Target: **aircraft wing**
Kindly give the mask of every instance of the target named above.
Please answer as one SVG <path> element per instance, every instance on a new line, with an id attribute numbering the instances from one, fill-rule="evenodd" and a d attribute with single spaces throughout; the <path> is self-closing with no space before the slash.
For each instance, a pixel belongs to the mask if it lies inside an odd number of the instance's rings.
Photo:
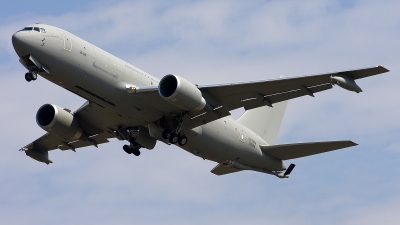
<path id="1" fill-rule="evenodd" d="M 97 145 L 109 142 L 107 139 L 117 137 L 110 132 L 106 131 L 98 134 L 92 135 L 89 139 L 84 141 L 80 140 L 70 142 L 53 134 L 47 133 L 33 142 L 27 145 L 20 149 L 21 151 L 30 149 L 31 148 L 42 151 L 48 151 L 56 149 L 65 150 L 71 150 L 75 151 L 75 149 L 90 146 L 97 146 Z"/>
<path id="2" fill-rule="evenodd" d="M 291 78 L 280 78 L 282 79 L 237 83 L 233 83 L 210 85 L 199 86 L 200 90 L 216 98 L 221 104 L 225 108 L 230 111 L 237 108 L 244 107 L 246 110 L 287 100 L 307 95 L 313 96 L 314 93 L 326 90 L 332 88 L 332 80 L 331 78 L 335 76 L 346 75 L 354 79 L 354 80 L 383 73 L 388 71 L 387 69 L 381 66 L 376 67 L 347 71 L 308 76 L 304 76 Z"/>
<path id="3" fill-rule="evenodd" d="M 70 141 L 53 134 L 47 133 L 36 140 L 20 149 L 20 151 L 25 151 L 26 154 L 31 156 L 32 154 L 36 155 L 36 159 L 43 159 L 41 161 L 47 163 L 51 163 L 47 156 L 48 155 L 48 151 L 56 149 L 65 150 L 71 150 L 75 151 L 75 149 L 90 146 L 97 146 L 101 144 L 109 142 L 108 139 L 118 137 L 112 130 L 107 130 L 106 127 L 113 127 L 113 125 L 117 123 L 118 116 L 114 116 L 102 107 L 94 103 L 86 102 L 83 106 L 78 109 L 74 114 L 79 121 L 81 126 L 88 134 L 89 138 L 85 140 Z"/>
<path id="4" fill-rule="evenodd" d="M 316 93 L 322 91 L 332 88 L 333 84 L 337 84 L 346 89 L 358 92 L 362 91 L 353 80 L 355 80 L 387 72 L 390 71 L 381 66 L 368 68 L 307 76 L 248 82 L 229 83 L 206 85 L 199 85 L 198 87 L 207 103 L 212 107 L 212 111 L 204 109 L 199 111 L 188 112 L 191 119 L 189 127 L 193 128 L 213 121 L 226 116 L 231 115 L 229 111 L 243 107 L 247 110 L 267 105 L 273 108 L 272 104 L 306 95 L 312 96 Z M 166 115 L 176 113 L 183 111 L 163 100 L 159 94 L 156 86 L 150 87 L 137 87 L 140 93 L 136 93 L 139 98 L 155 110 L 162 112 Z M 339 76 L 339 80 L 332 79 Z"/>

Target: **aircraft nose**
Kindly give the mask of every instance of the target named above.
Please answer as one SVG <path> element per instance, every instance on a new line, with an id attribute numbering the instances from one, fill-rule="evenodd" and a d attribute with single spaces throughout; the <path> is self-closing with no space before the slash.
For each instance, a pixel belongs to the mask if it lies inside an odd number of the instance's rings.
<path id="1" fill-rule="evenodd" d="M 28 41 L 26 35 L 22 32 L 17 32 L 12 35 L 12 43 L 15 50 L 18 55 L 21 56 L 25 55 L 24 50 L 23 50 L 25 46 L 26 46 Z"/>

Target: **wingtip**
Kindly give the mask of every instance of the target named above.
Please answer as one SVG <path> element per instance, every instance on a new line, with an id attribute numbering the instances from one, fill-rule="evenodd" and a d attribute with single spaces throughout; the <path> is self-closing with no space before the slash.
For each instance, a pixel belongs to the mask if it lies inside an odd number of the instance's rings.
<path id="1" fill-rule="evenodd" d="M 340 141 L 338 142 L 346 143 L 347 147 L 351 147 L 356 146 L 359 144 L 354 142 L 355 141 L 349 140 L 343 140 L 345 141 Z"/>
<path id="2" fill-rule="evenodd" d="M 352 141 L 350 141 L 352 144 L 352 146 L 357 146 L 359 144 Z"/>
<path id="3" fill-rule="evenodd" d="M 388 72 L 391 70 L 389 70 L 383 66 L 382 65 L 378 65 L 377 68 L 379 68 L 383 69 L 384 72 Z"/>

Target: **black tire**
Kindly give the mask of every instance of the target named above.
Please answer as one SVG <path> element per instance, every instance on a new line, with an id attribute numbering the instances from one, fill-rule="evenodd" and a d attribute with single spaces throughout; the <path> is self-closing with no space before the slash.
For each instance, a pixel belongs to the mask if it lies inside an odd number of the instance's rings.
<path id="1" fill-rule="evenodd" d="M 162 133 L 162 137 L 167 140 L 170 139 L 172 133 L 171 132 L 169 129 L 165 129 Z"/>
<path id="2" fill-rule="evenodd" d="M 128 154 L 132 154 L 132 150 L 131 149 L 128 145 L 124 145 L 123 148 L 124 151 Z"/>
<path id="3" fill-rule="evenodd" d="M 30 73 L 26 73 L 25 76 L 26 81 L 29 82 L 32 80 L 32 74 Z"/>
<path id="4" fill-rule="evenodd" d="M 136 156 L 139 156 L 141 153 L 139 149 L 132 149 L 132 153 Z"/>
<path id="5" fill-rule="evenodd" d="M 183 136 L 180 136 L 178 140 L 178 144 L 181 146 L 183 146 L 187 143 L 188 139 L 185 135 L 181 135 Z"/>
<path id="6" fill-rule="evenodd" d="M 171 134 L 170 139 L 169 137 L 169 142 L 172 144 L 174 144 L 178 142 L 179 136 L 176 134 Z"/>

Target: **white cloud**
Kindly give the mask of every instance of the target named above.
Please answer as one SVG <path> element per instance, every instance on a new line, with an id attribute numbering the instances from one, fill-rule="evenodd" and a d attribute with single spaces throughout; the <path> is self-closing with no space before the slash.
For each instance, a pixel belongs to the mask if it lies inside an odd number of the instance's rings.
<path id="1" fill-rule="evenodd" d="M 352 7 L 344 7 L 337 1 L 287 1 L 253 2 L 229 1 L 159 2 L 135 1 L 104 5 L 99 4 L 86 11 L 68 12 L 58 16 L 20 13 L 11 24 L 4 24 L 0 34 L 0 48 L 3 53 L 0 64 L 3 71 L 0 89 L 4 96 L 1 100 L 0 122 L 3 152 L 0 162 L 0 211 L 3 223 L 55 223 L 64 224 L 87 223 L 92 224 L 127 223 L 165 224 L 202 223 L 274 223 L 287 224 L 298 223 L 351 224 L 384 222 L 391 224 L 398 220 L 395 210 L 399 203 L 397 173 L 399 107 L 398 71 L 400 20 L 397 10 L 400 4 L 395 1 L 356 1 Z M 209 172 L 216 163 L 202 160 L 175 147 L 158 144 L 156 150 L 146 151 L 138 158 L 126 154 L 121 150 L 122 142 L 115 141 L 101 146 L 82 149 L 76 153 L 56 151 L 49 152 L 54 164 L 48 166 L 35 161 L 16 150 L 44 133 L 34 122 L 36 111 L 43 103 L 53 103 L 74 110 L 85 101 L 40 78 L 37 82 L 27 83 L 23 80 L 24 69 L 18 62 L 11 45 L 11 34 L 26 25 L 39 21 L 62 27 L 103 48 L 160 78 L 167 73 L 179 74 L 196 83 L 213 83 L 274 78 L 281 75 L 294 76 L 383 64 L 393 72 L 359 81 L 364 92 L 360 94 L 350 93 L 338 87 L 312 98 L 300 98 L 290 102 L 279 138 L 280 142 L 314 141 L 338 139 L 354 139 L 360 146 L 307 158 L 292 160 L 297 166 L 290 179 L 284 180 L 258 173 L 246 172 L 218 177 Z"/>

